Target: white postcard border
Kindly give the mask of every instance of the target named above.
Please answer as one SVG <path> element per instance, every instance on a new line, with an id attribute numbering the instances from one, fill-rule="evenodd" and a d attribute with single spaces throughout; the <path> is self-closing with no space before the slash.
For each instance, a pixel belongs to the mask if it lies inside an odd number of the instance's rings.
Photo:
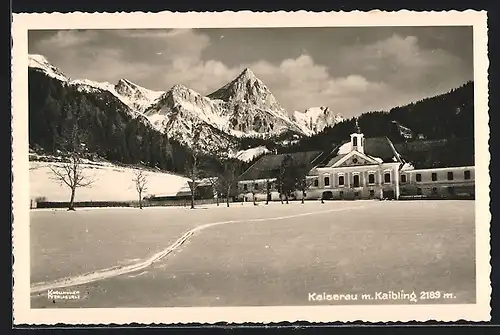
<path id="1" fill-rule="evenodd" d="M 256 13 L 252 12 L 184 13 L 73 13 L 13 14 L 12 37 L 12 126 L 13 146 L 12 150 L 13 196 L 13 251 L 14 255 L 13 274 L 14 279 L 13 296 L 14 324 L 38 324 L 51 325 L 59 323 L 70 324 L 140 324 L 215 323 L 219 322 L 240 323 L 259 323 L 304 321 L 315 322 L 341 322 L 363 321 L 367 322 L 414 321 L 455 321 L 459 320 L 486 321 L 490 319 L 490 235 L 489 186 L 490 182 L 489 167 L 490 157 L 488 141 L 489 137 L 488 92 L 487 15 L 485 11 L 470 11 L 416 12 L 407 11 L 391 12 L 374 11 L 366 12 L 288 12 Z M 27 31 L 33 29 L 100 29 L 261 27 L 392 26 L 449 26 L 470 24 L 474 30 L 475 143 L 476 172 L 476 304 L 465 305 L 343 306 L 308 306 L 300 307 L 278 306 L 274 307 L 140 308 L 81 309 L 30 309 L 30 266 L 28 136 L 28 66 Z"/>

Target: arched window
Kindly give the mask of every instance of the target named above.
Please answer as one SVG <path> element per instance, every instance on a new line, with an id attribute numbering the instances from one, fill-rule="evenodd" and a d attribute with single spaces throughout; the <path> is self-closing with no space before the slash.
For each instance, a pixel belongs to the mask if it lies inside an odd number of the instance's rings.
<path id="1" fill-rule="evenodd" d="M 353 146 L 355 146 L 356 148 L 357 144 L 357 137 L 353 137 Z"/>
<path id="2" fill-rule="evenodd" d="M 354 175 L 353 178 L 353 187 L 359 187 L 360 183 L 360 179 L 359 175 Z"/>

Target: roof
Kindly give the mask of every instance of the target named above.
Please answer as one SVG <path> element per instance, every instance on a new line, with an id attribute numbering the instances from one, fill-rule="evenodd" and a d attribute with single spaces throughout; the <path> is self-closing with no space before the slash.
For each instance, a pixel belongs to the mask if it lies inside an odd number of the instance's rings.
<path id="1" fill-rule="evenodd" d="M 310 170 L 315 162 L 316 162 L 323 152 L 320 151 L 309 151 L 305 152 L 301 152 L 275 155 L 264 155 L 244 172 L 239 178 L 241 180 L 247 180 L 264 179 L 275 178 L 279 175 L 280 165 L 287 155 L 292 157 L 306 172 Z"/>
<path id="2" fill-rule="evenodd" d="M 384 163 L 390 162 L 394 162 L 393 157 L 399 158 L 400 154 L 396 150 L 392 142 L 386 137 L 375 137 L 373 138 L 366 138 L 365 143 L 364 150 L 365 154 L 375 157 L 378 157 L 382 159 Z"/>
<path id="3" fill-rule="evenodd" d="M 347 155 L 348 154 L 340 154 L 334 157 L 329 161 L 328 162 L 326 165 L 328 166 L 332 166 L 333 165 L 341 159 Z"/>
<path id="4" fill-rule="evenodd" d="M 383 163 L 394 162 L 394 157 L 401 159 L 401 155 L 397 152 L 392 143 L 387 137 L 376 137 L 372 138 L 366 138 L 364 141 L 364 154 L 376 160 L 381 159 Z M 323 166 L 332 166 L 347 154 L 338 154 L 339 148 L 344 144 L 349 142 L 345 141 L 335 147 L 333 151 L 323 159 Z"/>

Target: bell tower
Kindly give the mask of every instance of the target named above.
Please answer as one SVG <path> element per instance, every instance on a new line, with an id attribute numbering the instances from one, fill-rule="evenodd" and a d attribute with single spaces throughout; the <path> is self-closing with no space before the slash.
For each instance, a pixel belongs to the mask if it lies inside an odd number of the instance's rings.
<path id="1" fill-rule="evenodd" d="M 364 154 L 364 135 L 361 133 L 354 133 L 350 135 L 351 137 L 351 150 L 353 151 L 357 151 L 363 154 Z"/>

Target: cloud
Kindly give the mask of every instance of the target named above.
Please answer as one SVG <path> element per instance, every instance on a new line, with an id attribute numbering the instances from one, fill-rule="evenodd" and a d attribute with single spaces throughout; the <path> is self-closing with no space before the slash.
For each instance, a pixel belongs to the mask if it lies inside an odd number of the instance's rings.
<path id="1" fill-rule="evenodd" d="M 438 48 L 434 49 L 424 49 L 419 44 L 418 38 L 414 36 L 402 36 L 395 34 L 389 38 L 365 45 L 356 45 L 343 48 L 338 61 L 348 68 L 358 67 L 360 72 L 369 79 L 382 80 L 396 89 L 404 87 L 408 91 L 419 91 L 424 95 L 437 90 L 446 90 L 459 85 L 472 78 L 472 74 L 462 59 L 450 53 Z"/>
<path id="2" fill-rule="evenodd" d="M 344 77 L 333 78 L 329 74 L 326 66 L 316 64 L 310 55 L 302 55 L 295 59 L 285 59 L 278 67 L 263 61 L 250 65 L 255 74 L 267 84 L 276 96 L 278 100 L 283 102 L 288 109 L 293 110 L 303 110 L 309 107 L 316 106 L 329 106 L 346 115 L 351 115 L 359 111 L 359 106 L 349 107 L 347 101 L 359 99 L 360 95 L 373 94 L 378 94 L 382 91 L 388 89 L 384 83 L 371 82 L 362 76 L 354 74 Z"/>
<path id="3" fill-rule="evenodd" d="M 426 50 L 420 47 L 418 39 L 414 36 L 404 36 L 396 35 L 367 44 L 339 46 L 339 51 L 335 53 L 333 63 L 328 66 L 316 63 L 313 56 L 304 48 L 302 55 L 277 62 L 271 62 L 265 59 L 265 54 L 273 50 L 263 51 L 261 59 L 235 66 L 229 66 L 214 57 L 205 60 L 205 52 L 213 43 L 208 35 L 194 29 L 166 30 L 150 30 L 61 31 L 36 43 L 34 52 L 43 54 L 55 65 L 72 78 L 87 78 L 92 80 L 115 82 L 121 78 L 126 78 L 148 88 L 166 91 L 176 84 L 182 84 L 207 95 L 233 79 L 247 66 L 269 87 L 276 97 L 289 111 L 300 110 L 315 106 L 327 106 L 346 116 L 352 116 L 366 111 L 385 109 L 430 95 L 440 90 L 445 91 L 460 85 L 472 76 L 468 73 L 464 73 L 461 59 L 441 49 Z M 334 67 L 342 72 L 332 71 Z"/>

